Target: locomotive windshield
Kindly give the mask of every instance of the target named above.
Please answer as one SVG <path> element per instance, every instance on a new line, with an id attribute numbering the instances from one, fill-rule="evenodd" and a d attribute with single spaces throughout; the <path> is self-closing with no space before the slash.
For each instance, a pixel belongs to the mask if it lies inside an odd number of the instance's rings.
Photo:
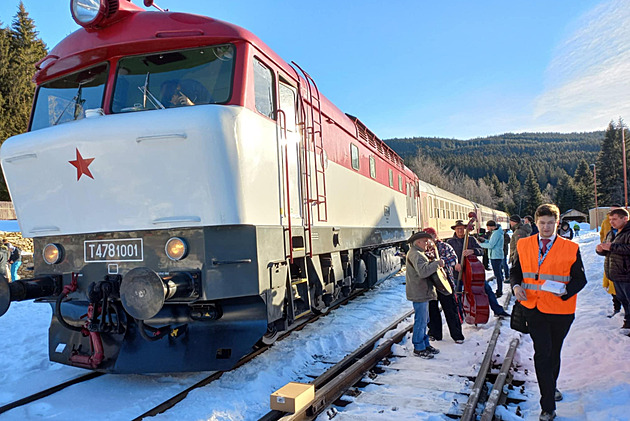
<path id="1" fill-rule="evenodd" d="M 234 51 L 233 45 L 221 45 L 211 47 L 154 54 L 124 58 L 120 60 L 117 72 L 112 108 L 113 113 L 169 108 L 193 105 L 223 103 L 230 100 Z"/>
<path id="2" fill-rule="evenodd" d="M 38 90 L 31 126 L 31 131 L 83 118 L 87 109 L 102 108 L 103 94 L 108 72 L 108 63 L 103 63 L 91 68 L 82 70 L 43 84 Z"/>

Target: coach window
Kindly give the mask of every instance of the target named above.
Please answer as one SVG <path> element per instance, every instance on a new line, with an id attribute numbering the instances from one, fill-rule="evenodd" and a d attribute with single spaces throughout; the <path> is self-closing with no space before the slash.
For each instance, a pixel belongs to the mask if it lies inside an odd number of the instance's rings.
<path id="1" fill-rule="evenodd" d="M 351 164 L 353 169 L 358 170 L 359 170 L 360 166 L 359 165 L 359 150 L 357 146 L 356 145 L 351 143 L 350 145 L 351 155 Z"/>
<path id="2" fill-rule="evenodd" d="M 372 156 L 371 155 L 369 159 L 370 169 L 370 175 L 372 178 L 376 178 L 376 177 L 375 158 Z"/>
<path id="3" fill-rule="evenodd" d="M 254 76 L 255 102 L 256 110 L 262 114 L 272 119 L 274 118 L 274 81 L 273 74 L 270 68 L 269 68 L 257 59 L 254 59 Z"/>
<path id="4" fill-rule="evenodd" d="M 434 198 L 433 200 L 434 202 L 434 216 L 435 218 L 439 218 L 440 217 L 439 208 L 439 204 L 438 200 Z"/>
<path id="5" fill-rule="evenodd" d="M 403 192 L 403 183 L 402 176 L 400 175 L 398 175 L 398 187 L 399 191 Z"/>
<path id="6" fill-rule="evenodd" d="M 390 168 L 388 171 L 389 175 L 389 185 L 392 189 L 394 186 L 394 181 L 393 172 Z"/>

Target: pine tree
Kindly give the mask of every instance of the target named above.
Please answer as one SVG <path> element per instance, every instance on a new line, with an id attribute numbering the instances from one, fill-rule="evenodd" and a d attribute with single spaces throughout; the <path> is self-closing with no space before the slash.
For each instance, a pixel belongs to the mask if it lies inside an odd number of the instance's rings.
<path id="1" fill-rule="evenodd" d="M 47 54 L 46 46 L 42 40 L 38 38 L 38 33 L 35 29 L 34 21 L 29 16 L 25 9 L 24 4 L 20 2 L 17 13 L 12 23 L 9 40 L 10 51 L 9 55 L 8 78 L 10 83 L 5 87 L 6 91 L 2 93 L 5 100 L 6 121 L 5 130 L 5 136 L 7 137 L 22 133 L 27 130 L 30 111 L 35 90 L 35 85 L 31 80 L 35 70 L 34 65 Z"/>
<path id="2" fill-rule="evenodd" d="M 522 203 L 521 184 L 516 175 L 514 171 L 510 170 L 509 175 L 507 187 L 510 194 L 511 194 L 513 201 L 513 207 L 509 209 L 509 214 L 517 214 L 522 215 Z"/>
<path id="3" fill-rule="evenodd" d="M 559 208 L 563 212 L 575 208 L 575 199 L 576 193 L 573 179 L 569 175 L 565 173 L 559 180 L 556 187 L 555 198 L 555 203 Z"/>
<path id="4" fill-rule="evenodd" d="M 614 203 L 619 203 L 623 204 L 624 200 L 622 154 L 621 133 L 613 121 L 611 121 L 606 131 L 597 160 L 598 190 L 598 194 L 601 199 L 600 206 L 607 206 Z"/>
<path id="5" fill-rule="evenodd" d="M 529 168 L 524 186 L 523 203 L 523 210 L 524 214 L 533 215 L 538 207 L 543 203 L 543 197 L 536 177 L 533 170 Z"/>
<path id="6" fill-rule="evenodd" d="M 0 144 L 8 137 L 5 133 L 6 131 L 5 127 L 8 119 L 5 109 L 5 95 L 8 85 L 10 82 L 8 75 L 9 63 L 9 31 L 2 27 L 2 23 L 0 20 Z"/>
<path id="7" fill-rule="evenodd" d="M 582 159 L 579 163 L 573 178 L 575 189 L 575 202 L 573 208 L 587 214 L 589 209 L 594 206 L 594 189 L 593 174 L 586 160 Z"/>

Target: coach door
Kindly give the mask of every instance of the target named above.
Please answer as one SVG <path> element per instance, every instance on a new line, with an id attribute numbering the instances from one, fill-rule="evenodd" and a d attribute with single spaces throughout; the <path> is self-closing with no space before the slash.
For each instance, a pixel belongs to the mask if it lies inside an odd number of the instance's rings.
<path id="1" fill-rule="evenodd" d="M 279 140 L 283 191 L 283 202 L 282 211 L 283 225 L 289 225 L 287 218 L 291 217 L 291 226 L 302 225 L 302 214 L 303 210 L 302 203 L 300 156 L 301 149 L 299 128 L 297 124 L 296 99 L 296 89 L 289 85 L 279 82 L 279 105 L 278 120 L 280 133 Z"/>

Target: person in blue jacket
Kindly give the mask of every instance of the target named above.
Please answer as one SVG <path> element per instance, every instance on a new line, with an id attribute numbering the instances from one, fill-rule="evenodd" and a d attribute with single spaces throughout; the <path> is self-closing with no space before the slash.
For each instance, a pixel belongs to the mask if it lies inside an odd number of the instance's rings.
<path id="1" fill-rule="evenodd" d="M 503 273 L 503 266 L 504 252 L 503 248 L 504 244 L 504 233 L 502 227 L 492 220 L 489 220 L 486 225 L 489 232 L 491 232 L 491 235 L 488 241 L 481 242 L 479 245 L 483 248 L 488 249 L 489 258 L 497 283 L 497 289 L 495 293 L 497 298 L 502 296 L 503 280 L 504 282 Z"/>

